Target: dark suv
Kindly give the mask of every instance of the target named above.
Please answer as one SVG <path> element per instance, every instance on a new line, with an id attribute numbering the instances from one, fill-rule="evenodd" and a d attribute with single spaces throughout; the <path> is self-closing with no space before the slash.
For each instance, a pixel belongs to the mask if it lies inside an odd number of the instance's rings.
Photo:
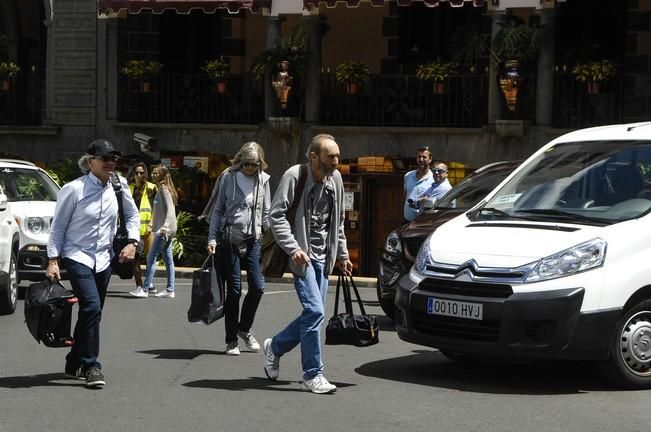
<path id="1" fill-rule="evenodd" d="M 489 164 L 475 171 L 456 185 L 431 208 L 411 221 L 397 228 L 388 235 L 379 264 L 379 270 L 377 284 L 377 294 L 380 305 L 388 317 L 393 318 L 395 310 L 394 300 L 396 283 L 400 277 L 408 272 L 415 260 L 421 245 L 427 236 L 439 226 L 473 207 L 513 171 L 516 167 L 520 165 L 521 161 L 508 161 Z"/>

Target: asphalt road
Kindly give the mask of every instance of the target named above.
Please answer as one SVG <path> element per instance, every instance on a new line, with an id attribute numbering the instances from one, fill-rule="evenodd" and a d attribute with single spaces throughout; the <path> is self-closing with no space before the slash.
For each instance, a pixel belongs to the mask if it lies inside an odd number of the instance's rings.
<path id="1" fill-rule="evenodd" d="M 65 349 L 46 348 L 32 340 L 23 321 L 22 300 L 16 314 L 0 317 L 0 431 L 154 431 L 158 432 L 251 431 L 483 431 L 582 431 L 648 432 L 651 391 L 616 391 L 599 382 L 590 366 L 572 363 L 527 364 L 453 363 L 434 350 L 401 342 L 383 318 L 379 345 L 365 348 L 327 346 L 324 351 L 325 375 L 340 388 L 334 395 L 315 395 L 301 391 L 299 350 L 295 350 L 282 358 L 280 379 L 275 383 L 264 378 L 262 355 L 244 351 L 238 358 L 223 355 L 223 321 L 209 326 L 190 324 L 186 319 L 191 279 L 178 279 L 177 299 L 135 299 L 126 294 L 132 285 L 113 279 L 103 317 L 101 356 L 108 385 L 102 390 L 87 390 L 81 382 L 62 378 Z M 299 307 L 291 284 L 268 284 L 254 329 L 259 342 L 272 335 L 297 314 Z M 359 289 L 370 313 L 379 314 L 374 287 Z"/>

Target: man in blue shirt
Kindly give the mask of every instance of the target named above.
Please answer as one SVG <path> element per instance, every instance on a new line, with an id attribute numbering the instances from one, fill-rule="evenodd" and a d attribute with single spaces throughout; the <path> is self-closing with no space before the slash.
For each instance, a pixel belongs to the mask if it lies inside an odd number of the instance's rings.
<path id="1" fill-rule="evenodd" d="M 443 161 L 437 160 L 432 165 L 433 182 L 430 187 L 419 196 L 416 201 L 419 209 L 423 209 L 423 204 L 426 200 L 430 203 L 429 208 L 433 207 L 437 201 L 449 191 L 452 187 L 447 178 L 448 176 L 448 170 L 447 166 Z"/>
<path id="2" fill-rule="evenodd" d="M 404 188 L 406 196 L 403 208 L 404 219 L 407 221 L 413 220 L 418 214 L 417 199 L 433 184 L 433 176 L 429 166 L 432 160 L 431 152 L 428 147 L 419 148 L 416 158 L 417 162 L 417 169 L 408 172 L 404 177 Z"/>
<path id="3" fill-rule="evenodd" d="M 118 160 L 121 155 L 108 140 L 98 139 L 89 145 L 85 154 L 79 159 L 78 164 L 84 175 L 67 184 L 59 191 L 47 249 L 49 261 L 46 273 L 48 278 L 57 280 L 61 278 L 59 264 L 63 265 L 75 295 L 79 300 L 79 310 L 74 332 L 75 343 L 66 357 L 65 376 L 85 380 L 88 387 L 100 387 L 106 383 L 98 359 L 99 351 L 99 327 L 102 310 L 111 273 L 110 263 L 113 253 L 113 240 L 117 231 L 118 215 L 118 204 L 111 180 Z M 119 259 L 122 263 L 133 259 L 139 239 L 139 214 L 125 179 L 121 177 L 124 214 L 130 243 L 120 252 Z"/>

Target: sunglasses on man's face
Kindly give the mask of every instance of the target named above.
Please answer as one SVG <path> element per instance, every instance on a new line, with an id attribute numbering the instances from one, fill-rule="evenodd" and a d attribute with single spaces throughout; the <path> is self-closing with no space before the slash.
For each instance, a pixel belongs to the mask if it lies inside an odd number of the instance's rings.
<path id="1" fill-rule="evenodd" d="M 105 155 L 103 156 L 95 156 L 94 159 L 102 160 L 104 162 L 116 162 L 119 160 L 119 156 L 113 155 Z"/>
<path id="2" fill-rule="evenodd" d="M 449 172 L 443 169 L 432 169 L 432 172 L 435 174 L 440 174 L 438 175 L 443 174 Z"/>
<path id="3" fill-rule="evenodd" d="M 241 165 L 243 168 L 247 168 L 251 167 L 256 168 L 260 166 L 260 163 L 246 162 L 242 162 Z"/>

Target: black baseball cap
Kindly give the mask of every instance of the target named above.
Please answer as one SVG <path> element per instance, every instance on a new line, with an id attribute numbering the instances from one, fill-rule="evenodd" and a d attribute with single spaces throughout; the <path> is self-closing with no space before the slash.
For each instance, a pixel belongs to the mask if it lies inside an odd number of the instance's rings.
<path id="1" fill-rule="evenodd" d="M 118 156 L 122 156 L 121 152 L 116 150 L 111 142 L 105 139 L 97 139 L 90 143 L 86 151 L 87 155 L 97 156 L 99 157 L 111 154 Z"/>

